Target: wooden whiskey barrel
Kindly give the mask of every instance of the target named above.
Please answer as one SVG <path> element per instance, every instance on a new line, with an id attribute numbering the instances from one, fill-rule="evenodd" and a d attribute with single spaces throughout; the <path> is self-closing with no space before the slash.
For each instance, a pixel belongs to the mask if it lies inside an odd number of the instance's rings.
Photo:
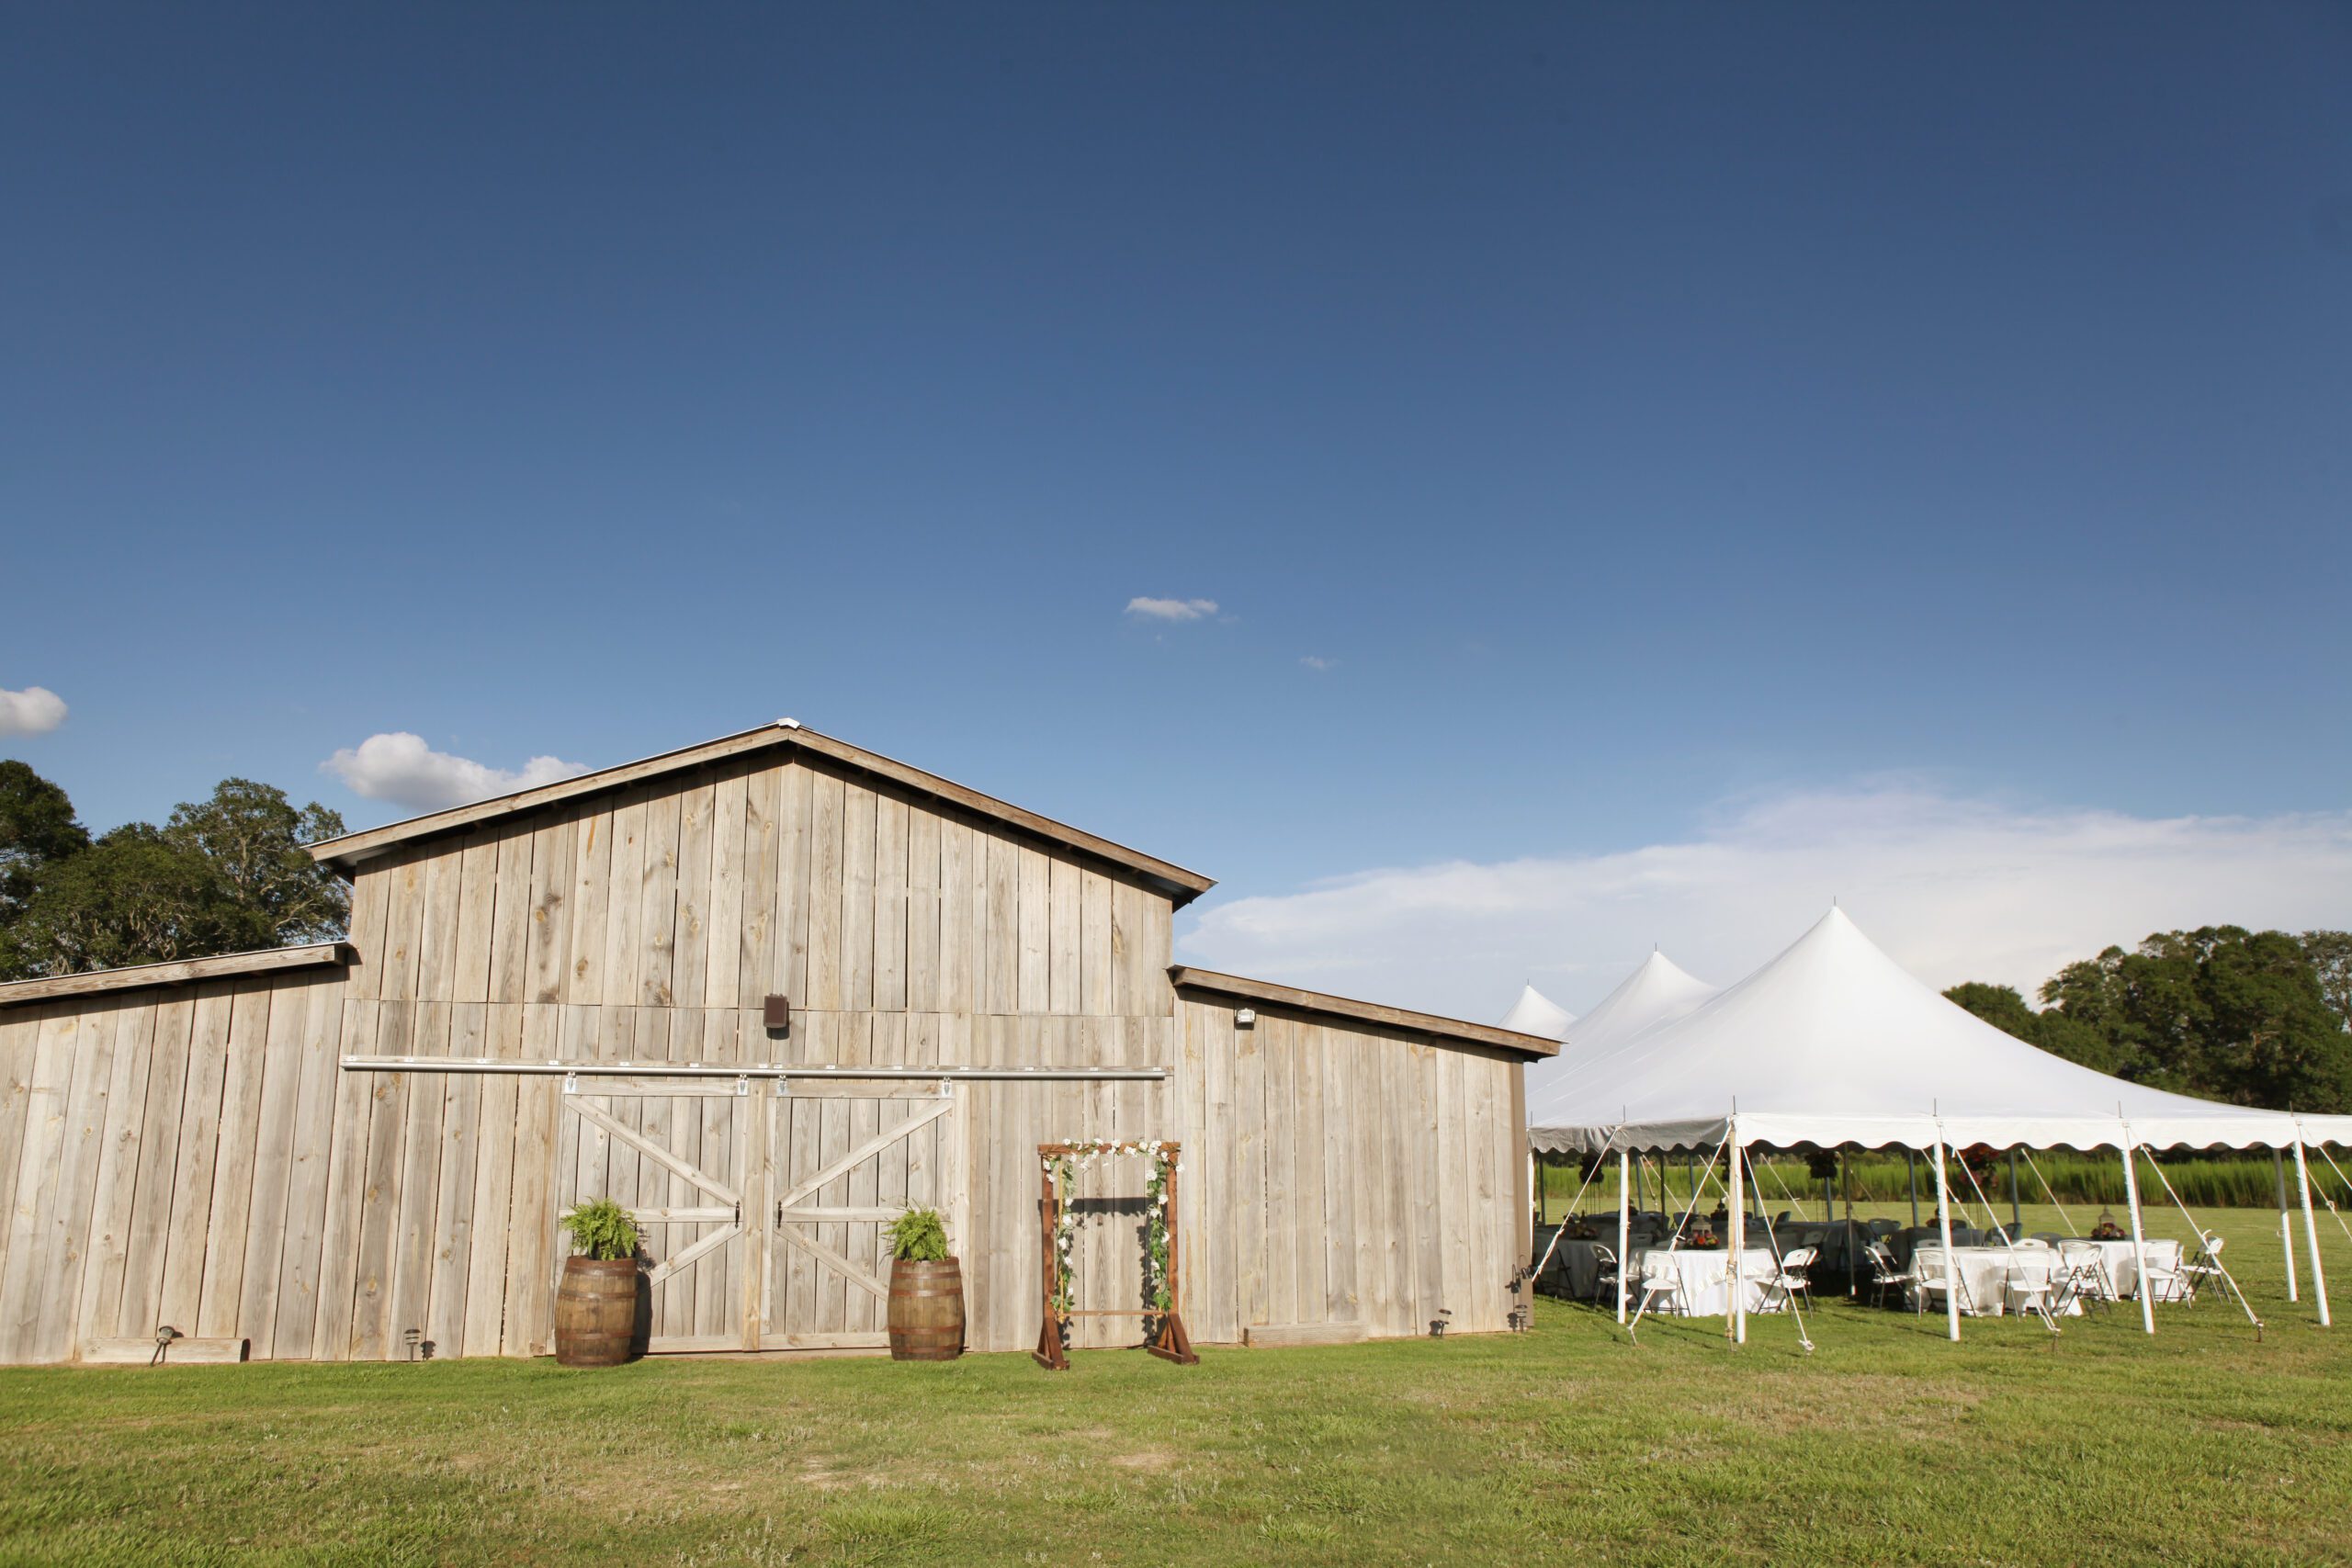
<path id="1" fill-rule="evenodd" d="M 889 1351 L 894 1359 L 941 1360 L 956 1359 L 963 1351 L 965 1317 L 959 1259 L 953 1258 L 935 1262 L 893 1260 L 888 1311 Z"/>
<path id="2" fill-rule="evenodd" d="M 555 1330 L 557 1361 L 564 1366 L 596 1367 L 621 1365 L 630 1358 L 639 1313 L 639 1265 L 635 1259 L 600 1260 L 576 1256 L 567 1258 L 556 1302 Z"/>

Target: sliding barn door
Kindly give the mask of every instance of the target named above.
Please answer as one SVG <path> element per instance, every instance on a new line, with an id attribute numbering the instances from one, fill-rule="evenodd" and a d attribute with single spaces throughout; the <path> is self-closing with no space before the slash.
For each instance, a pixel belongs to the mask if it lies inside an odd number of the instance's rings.
<path id="1" fill-rule="evenodd" d="M 555 1188 L 559 1219 L 581 1202 L 609 1196 L 631 1211 L 639 1226 L 650 1286 L 650 1350 L 744 1348 L 747 1321 L 756 1307 L 756 1279 L 747 1216 L 746 1174 L 767 1097 L 761 1087 L 732 1079 L 612 1080 L 583 1077 L 568 1083 L 560 1100 Z M 559 1259 L 571 1250 L 559 1243 Z"/>
<path id="2" fill-rule="evenodd" d="M 797 1078 L 779 1084 L 769 1131 L 767 1177 L 769 1240 L 763 1314 L 768 1348 L 864 1348 L 886 1345 L 889 1264 L 886 1226 L 910 1207 L 934 1207 L 947 1216 L 952 1244 L 964 1235 L 959 1116 L 953 1085 L 819 1084 Z"/>

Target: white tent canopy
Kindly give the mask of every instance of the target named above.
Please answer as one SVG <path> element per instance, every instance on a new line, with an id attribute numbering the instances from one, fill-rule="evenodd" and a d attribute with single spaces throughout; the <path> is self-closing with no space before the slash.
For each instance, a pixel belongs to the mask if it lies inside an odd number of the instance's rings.
<path id="1" fill-rule="evenodd" d="M 1556 1041 L 1565 1040 L 1576 1016 L 1540 993 L 1531 984 L 1524 986 L 1518 999 L 1498 1022 L 1498 1027 Z"/>
<path id="2" fill-rule="evenodd" d="M 1566 1049 L 1552 1060 L 1530 1066 L 1527 1090 L 1532 1144 L 1542 1150 L 1563 1150 L 1584 1147 L 1572 1130 L 1553 1137 L 1550 1131 L 1561 1124 L 1563 1113 L 1580 1101 L 1574 1085 L 1618 1046 L 1650 1027 L 1685 1016 L 1717 993 L 1716 988 L 1682 970 L 1659 951 L 1655 951 L 1622 983 L 1566 1030 Z"/>
<path id="3" fill-rule="evenodd" d="M 1795 943 L 1750 976 L 1682 1015 L 1650 1023 L 1589 1058 L 1580 1030 L 1570 1031 L 1576 1067 L 1530 1122 L 1533 1146 L 1557 1151 L 1692 1146 L 1723 1142 L 1736 1112 L 1739 1145 L 1969 1145 L 2293 1147 L 2299 1141 L 2347 1141 L 2352 1117 L 2304 1117 L 2214 1102 L 2140 1086 L 2056 1057 L 1987 1024 L 1911 976 L 1835 908 Z"/>

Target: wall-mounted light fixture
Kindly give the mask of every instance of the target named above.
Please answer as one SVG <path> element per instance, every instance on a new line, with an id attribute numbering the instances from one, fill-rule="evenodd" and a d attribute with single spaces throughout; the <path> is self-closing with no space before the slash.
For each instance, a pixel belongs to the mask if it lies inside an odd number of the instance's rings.
<path id="1" fill-rule="evenodd" d="M 771 1033 L 788 1033 L 790 1020 L 790 1008 L 788 998 L 781 995 L 767 995 L 763 1000 L 763 1027 Z"/>
<path id="2" fill-rule="evenodd" d="M 1246 1028 L 1253 1028 L 1256 1021 L 1256 1014 L 1252 1009 L 1244 1008 L 1238 1010 L 1235 1015 L 1236 1027 Z"/>

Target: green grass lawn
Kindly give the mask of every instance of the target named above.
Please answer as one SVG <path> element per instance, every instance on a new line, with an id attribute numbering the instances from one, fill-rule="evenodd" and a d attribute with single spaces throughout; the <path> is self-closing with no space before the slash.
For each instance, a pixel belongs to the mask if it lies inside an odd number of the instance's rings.
<path id="1" fill-rule="evenodd" d="M 1061 1376 L 1012 1355 L 946 1365 L 671 1359 L 605 1372 L 565 1372 L 546 1362 L 0 1371 L 0 1562 L 534 1562 L 577 1551 L 598 1561 L 667 1563 L 1592 1562 L 2267 1562 L 2352 1561 L 2352 1325 L 2319 1332 L 2312 1304 L 2284 1302 L 2275 1217 L 2239 1211 L 2216 1216 L 2269 1331 L 2260 1342 L 2232 1304 L 2162 1309 L 2153 1341 L 2127 1311 L 2069 1325 L 2056 1340 L 2033 1322 L 1969 1320 L 1955 1348 L 1937 1320 L 1833 1304 L 1820 1313 L 1808 1359 L 1786 1319 L 1758 1319 L 1739 1351 L 1706 1319 L 1658 1323 L 1633 1347 L 1604 1315 L 1544 1301 L 1530 1335 L 1284 1351 L 1209 1350 L 1189 1370 L 1126 1351 L 1081 1353 Z M 2352 1285 L 2352 1249 L 2324 1215 L 2328 1260 Z"/>

